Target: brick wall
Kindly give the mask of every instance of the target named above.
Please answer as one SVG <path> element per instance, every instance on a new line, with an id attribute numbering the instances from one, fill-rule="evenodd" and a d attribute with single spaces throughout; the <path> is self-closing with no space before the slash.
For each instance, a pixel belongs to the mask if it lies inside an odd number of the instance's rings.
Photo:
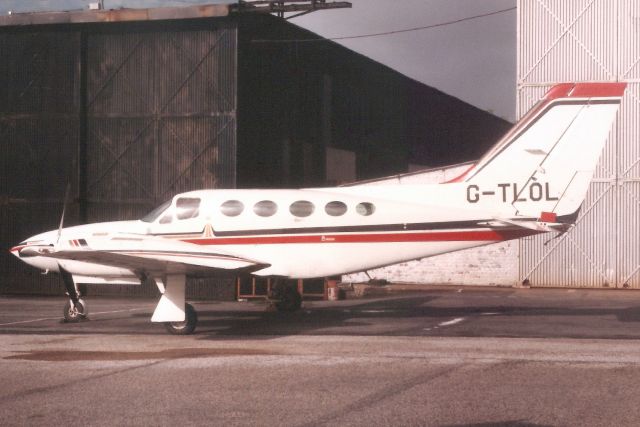
<path id="1" fill-rule="evenodd" d="M 510 241 L 502 243 L 445 254 L 416 261 L 412 261 L 368 271 L 371 277 L 377 279 L 384 279 L 391 282 L 463 285 L 498 286 L 512 286 L 517 284 L 518 278 L 518 241 Z M 342 279 L 345 282 L 364 282 L 369 279 L 363 272 L 358 274 L 344 275 Z"/>
<path id="2" fill-rule="evenodd" d="M 368 271 L 369 275 L 376 279 L 384 279 L 392 282 L 463 285 L 508 286 L 516 285 L 518 281 L 518 240 L 491 245 L 449 253 L 416 261 L 407 262 Z M 467 163 L 446 168 L 433 169 L 366 182 L 361 185 L 377 185 L 393 183 L 399 184 L 434 183 L 442 182 L 454 178 L 468 169 L 472 164 Z M 345 282 L 364 282 L 369 279 L 363 272 L 358 274 L 344 275 L 342 279 Z"/>

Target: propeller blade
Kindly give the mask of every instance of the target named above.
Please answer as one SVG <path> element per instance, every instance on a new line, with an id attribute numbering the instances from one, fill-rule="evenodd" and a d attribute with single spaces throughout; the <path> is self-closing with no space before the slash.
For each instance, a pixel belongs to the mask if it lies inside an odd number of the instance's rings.
<path id="1" fill-rule="evenodd" d="M 64 200 L 62 213 L 58 231 L 57 239 L 56 244 L 58 244 L 60 239 L 64 223 L 64 219 L 70 191 L 71 187 L 71 182 L 68 182 L 66 187 Z"/>

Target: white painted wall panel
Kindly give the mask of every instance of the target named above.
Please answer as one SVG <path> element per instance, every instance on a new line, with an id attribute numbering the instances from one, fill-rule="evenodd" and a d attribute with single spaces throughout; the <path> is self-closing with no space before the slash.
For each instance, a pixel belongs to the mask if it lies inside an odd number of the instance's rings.
<path id="1" fill-rule="evenodd" d="M 616 76 L 616 41 L 617 37 L 615 24 L 618 11 L 617 0 L 518 0 L 518 26 L 519 30 L 518 51 L 518 81 L 532 83 L 580 80 L 614 80 Z"/>
<path id="2" fill-rule="evenodd" d="M 619 77 L 626 80 L 640 80 L 640 1 L 636 0 L 619 1 L 619 9 L 620 17 L 619 24 L 620 28 L 618 33 L 619 45 Z"/>
<path id="3" fill-rule="evenodd" d="M 518 116 L 522 116 L 552 84 L 569 81 L 624 81 L 629 84 L 618 117 L 604 150 L 575 228 L 565 235 L 546 244 L 548 235 L 520 240 L 519 280 L 527 279 L 535 286 L 608 287 L 640 287 L 640 2 L 636 0 L 518 0 Z"/>

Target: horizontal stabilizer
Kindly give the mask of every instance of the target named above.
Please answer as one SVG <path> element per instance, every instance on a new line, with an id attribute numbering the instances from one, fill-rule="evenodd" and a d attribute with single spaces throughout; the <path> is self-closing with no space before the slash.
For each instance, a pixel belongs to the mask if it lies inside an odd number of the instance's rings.
<path id="1" fill-rule="evenodd" d="M 573 227 L 573 224 L 561 223 L 554 222 L 552 223 L 544 221 L 541 218 L 537 220 L 527 219 L 517 219 L 495 218 L 495 221 L 522 228 L 533 230 L 539 232 L 551 232 L 564 233 Z"/>

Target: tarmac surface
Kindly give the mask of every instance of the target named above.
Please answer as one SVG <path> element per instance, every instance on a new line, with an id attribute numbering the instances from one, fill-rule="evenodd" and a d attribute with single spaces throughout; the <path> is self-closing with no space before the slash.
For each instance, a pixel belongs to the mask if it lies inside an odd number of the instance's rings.
<path id="1" fill-rule="evenodd" d="M 89 321 L 73 324 L 61 322 L 64 298 L 26 297 L 0 297 L 0 425 L 55 425 L 66 423 L 89 425 L 198 425 L 369 426 L 373 425 L 432 426 L 635 426 L 640 425 L 640 290 L 586 290 L 447 288 L 430 287 L 423 291 L 333 302 L 306 302 L 303 310 L 289 315 L 266 310 L 265 303 L 237 302 L 194 302 L 200 321 L 194 336 L 171 336 L 160 325 L 149 323 L 155 300 L 88 297 Z"/>

